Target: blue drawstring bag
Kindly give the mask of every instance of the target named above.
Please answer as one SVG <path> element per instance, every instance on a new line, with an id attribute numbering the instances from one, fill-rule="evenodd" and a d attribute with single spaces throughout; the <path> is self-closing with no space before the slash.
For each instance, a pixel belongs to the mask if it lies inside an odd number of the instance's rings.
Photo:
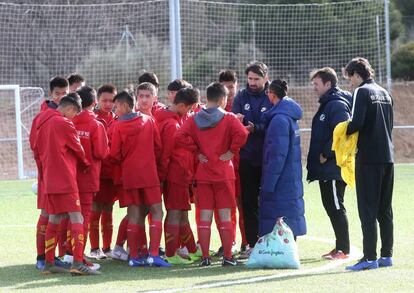
<path id="1" fill-rule="evenodd" d="M 267 268 L 290 269 L 299 269 L 300 264 L 297 246 L 292 232 L 288 225 L 284 222 L 282 218 L 278 218 L 272 232 L 259 238 L 252 251 L 246 265 L 249 268 Z"/>

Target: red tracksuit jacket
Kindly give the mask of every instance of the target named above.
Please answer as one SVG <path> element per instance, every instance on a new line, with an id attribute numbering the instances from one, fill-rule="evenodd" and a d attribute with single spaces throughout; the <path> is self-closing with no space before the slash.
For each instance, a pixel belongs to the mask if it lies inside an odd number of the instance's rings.
<path id="1" fill-rule="evenodd" d="M 42 165 L 44 186 L 44 190 L 46 194 L 64 193 L 71 193 L 78 192 L 77 180 L 77 166 L 78 160 L 84 168 L 90 165 L 85 157 L 85 153 L 80 142 L 80 140 L 73 123 L 62 115 L 60 112 L 53 110 L 46 110 L 39 118 L 37 124 L 37 138 L 35 144 L 35 149 L 39 156 Z"/>
<path id="2" fill-rule="evenodd" d="M 103 179 L 112 179 L 113 170 L 114 166 L 111 162 L 108 155 L 107 159 L 102 160 L 101 165 L 101 171 L 100 178 Z M 96 110 L 95 113 L 97 116 L 98 120 L 103 121 L 105 122 L 104 127 L 105 125 L 106 130 L 109 131 L 109 128 L 113 122 L 114 122 L 116 117 L 114 116 L 116 115 L 111 112 L 105 112 L 100 110 Z M 109 133 L 108 135 L 108 141 L 109 139 Z"/>
<path id="3" fill-rule="evenodd" d="M 195 175 L 195 179 L 200 182 L 220 182 L 230 180 L 235 180 L 235 174 L 232 160 L 222 161 L 218 158 L 223 154 L 230 150 L 233 154 L 237 154 L 239 150 L 245 143 L 247 139 L 248 133 L 245 128 L 233 113 L 225 112 L 223 118 L 214 127 L 202 130 L 198 128 L 195 122 L 195 118 L 197 114 L 189 118 L 177 132 L 176 137 L 176 143 L 181 146 L 196 153 L 205 155 L 208 159 L 208 163 L 198 163 Z"/>
<path id="4" fill-rule="evenodd" d="M 156 124 L 152 117 L 138 112 L 125 115 L 119 118 L 113 129 L 111 141 L 111 148 L 110 155 L 113 160 L 120 163 L 122 168 L 122 183 L 124 189 L 137 189 L 141 188 L 159 186 L 160 183 L 157 172 L 157 165 L 161 152 L 161 143 L 159 133 Z"/>
<path id="5" fill-rule="evenodd" d="M 175 134 L 182 124 L 182 119 L 178 114 L 166 109 L 157 110 L 157 123 L 161 138 L 162 146 L 162 150 L 158 172 L 161 181 L 168 181 L 188 186 L 192 181 L 194 173 L 194 154 L 182 147 L 178 146 L 175 142 Z"/>
<path id="6" fill-rule="evenodd" d="M 83 174 L 82 169 L 78 169 L 77 180 L 79 192 L 99 192 L 99 186 L 101 166 L 101 161 L 107 157 L 109 153 L 108 141 L 104 125 L 96 119 L 96 115 L 92 111 L 84 110 L 72 120 L 75 126 L 87 159 L 91 165 L 87 172 Z"/>

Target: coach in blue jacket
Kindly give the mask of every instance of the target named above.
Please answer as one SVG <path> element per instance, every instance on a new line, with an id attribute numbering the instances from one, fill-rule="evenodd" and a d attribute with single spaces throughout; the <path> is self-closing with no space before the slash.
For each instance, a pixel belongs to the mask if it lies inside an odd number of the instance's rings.
<path id="1" fill-rule="evenodd" d="M 246 127 L 249 131 L 249 136 L 246 144 L 240 151 L 240 163 L 239 172 L 241 184 L 241 192 L 244 217 L 244 223 L 247 242 L 252 249 L 258 238 L 258 201 L 262 171 L 262 160 L 264 136 L 264 126 L 261 122 L 262 114 L 272 106 L 267 95 L 268 83 L 268 68 L 263 62 L 254 62 L 248 66 L 245 72 L 247 76 L 247 87 L 239 92 L 236 96 L 233 104 L 232 111 L 240 117 Z"/>
<path id="2" fill-rule="evenodd" d="M 346 211 L 344 204 L 344 196 L 346 184 L 341 177 L 340 168 L 337 166 L 334 152 L 331 150 L 333 137 L 333 132 L 337 124 L 350 119 L 351 100 L 352 98 L 350 93 L 342 90 L 337 86 L 338 80 L 336 73 L 330 66 L 312 71 L 310 78 L 315 91 L 319 97 L 319 107 L 312 121 L 312 128 L 310 144 L 307 162 L 307 180 L 311 182 L 318 179 L 323 205 L 330 219 L 335 234 L 336 240 L 335 248 L 328 253 L 321 256 L 326 259 L 343 259 L 348 257 L 350 250 L 349 232 L 348 221 Z"/>
<path id="3" fill-rule="evenodd" d="M 306 223 L 304 215 L 304 208 L 302 174 L 300 139 L 299 129 L 297 121 L 302 118 L 302 109 L 295 101 L 287 97 L 287 82 L 280 80 L 275 80 L 270 84 L 268 93 L 270 101 L 275 105 L 270 110 L 264 113 L 263 120 L 266 130 L 263 155 L 263 170 L 260 199 L 259 237 L 272 231 L 278 217 L 284 217 L 284 221 L 289 225 L 295 237 L 306 234 Z"/>

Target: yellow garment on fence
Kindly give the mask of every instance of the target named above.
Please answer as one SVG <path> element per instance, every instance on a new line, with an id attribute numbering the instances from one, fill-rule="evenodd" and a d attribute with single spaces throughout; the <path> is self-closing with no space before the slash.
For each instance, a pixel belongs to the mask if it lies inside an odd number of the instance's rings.
<path id="1" fill-rule="evenodd" d="M 333 138 L 332 149 L 335 153 L 337 165 L 341 168 L 341 175 L 343 179 L 350 187 L 355 188 L 355 157 L 357 149 L 358 132 L 348 135 L 346 133 L 349 121 L 345 121 L 338 124 L 335 128 L 333 134 Z"/>

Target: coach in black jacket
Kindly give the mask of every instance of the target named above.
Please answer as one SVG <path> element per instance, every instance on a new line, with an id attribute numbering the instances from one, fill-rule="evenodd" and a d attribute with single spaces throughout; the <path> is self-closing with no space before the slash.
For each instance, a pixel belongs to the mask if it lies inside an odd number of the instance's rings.
<path id="1" fill-rule="evenodd" d="M 350 61 L 345 68 L 345 72 L 352 86 L 356 87 L 353 97 L 352 119 L 347 128 L 347 134 L 359 132 L 355 169 L 357 198 L 359 215 L 363 234 L 363 249 L 364 257 L 356 264 L 346 268 L 354 271 L 388 266 L 392 266 L 393 238 L 393 224 L 392 201 L 394 174 L 394 161 L 392 137 L 393 119 L 393 100 L 387 91 L 372 81 L 373 71 L 367 60 L 363 58 L 355 58 Z M 377 260 L 376 246 L 377 242 L 377 220 L 379 224 L 381 239 L 381 257 Z"/>
<path id="2" fill-rule="evenodd" d="M 319 181 L 321 196 L 323 205 L 330 219 L 336 238 L 336 245 L 334 249 L 321 257 L 328 259 L 340 259 L 347 258 L 349 253 L 350 247 L 348 221 L 344 204 L 344 196 L 346 184 L 341 177 L 340 169 L 336 164 L 335 153 L 331 150 L 333 137 L 333 130 L 338 123 L 349 120 L 350 116 L 351 100 L 351 93 L 342 90 L 337 86 L 338 80 L 336 73 L 330 66 L 312 71 L 310 78 L 315 91 L 319 96 L 319 100 L 320 106 L 312 121 L 312 128 L 310 146 L 307 161 L 307 168 L 308 172 L 307 179 L 310 182 L 315 180 Z"/>

